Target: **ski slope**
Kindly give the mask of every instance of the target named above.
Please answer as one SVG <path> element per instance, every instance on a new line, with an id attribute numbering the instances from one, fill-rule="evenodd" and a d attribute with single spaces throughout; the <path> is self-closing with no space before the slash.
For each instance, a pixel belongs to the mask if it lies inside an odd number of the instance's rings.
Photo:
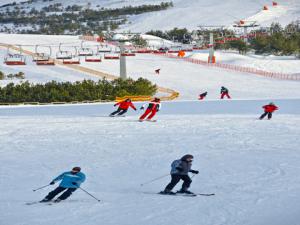
<path id="1" fill-rule="evenodd" d="M 300 204 L 299 151 L 299 117 L 300 113 L 299 100 L 276 100 L 280 108 L 271 121 L 260 121 L 256 119 L 261 113 L 261 105 L 266 101 L 219 101 L 195 102 L 191 101 L 163 103 L 162 111 L 158 114 L 156 123 L 136 122 L 140 112 L 130 111 L 129 117 L 121 118 L 110 118 L 106 115 L 113 110 L 112 104 L 99 104 L 70 106 L 12 107 L 0 107 L 0 133 L 0 161 L 1 165 L 0 176 L 0 207 L 0 224 L 10 225 L 23 224 L 40 225 L 67 224 L 80 225 L 85 224 L 90 225 L 99 223 L 110 225 L 120 224 L 125 225 L 139 224 L 148 225 L 158 224 L 171 225 L 176 224 L 199 225 L 215 224 L 224 225 L 298 225 Z M 162 196 L 154 194 L 163 189 L 169 181 L 169 176 L 142 187 L 139 184 L 168 173 L 171 161 L 187 153 L 195 155 L 193 167 L 201 172 L 193 178 L 191 190 L 197 193 L 215 193 L 215 196 L 190 198 L 177 196 Z M 51 206 L 39 204 L 28 206 L 24 203 L 41 200 L 54 186 L 32 193 L 33 188 L 48 184 L 56 175 L 74 166 L 81 166 L 88 178 L 82 187 L 101 199 L 99 203 L 78 189 L 68 200 Z"/>
<path id="2" fill-rule="evenodd" d="M 170 88 L 180 93 L 180 99 L 185 100 L 195 100 L 201 92 L 208 91 L 207 99 L 219 99 L 219 91 L 221 86 L 227 87 L 234 99 L 261 99 L 284 98 L 299 98 L 300 95 L 299 82 L 272 79 L 245 73 L 229 71 L 222 69 L 212 68 L 190 63 L 177 59 L 172 59 L 151 54 L 138 54 L 134 57 L 127 57 L 127 70 L 128 76 L 134 79 L 141 77 L 147 78 L 158 85 L 163 87 Z M 91 75 L 77 72 L 68 68 L 60 66 L 49 67 L 37 66 L 31 61 L 31 57 L 27 57 L 27 66 L 7 66 L 1 63 L 1 70 L 6 73 L 16 73 L 20 71 L 25 72 L 25 76 L 30 82 L 41 83 L 52 80 L 65 81 L 73 81 L 85 79 L 92 79 L 96 80 L 100 77 L 92 77 Z M 268 71 L 299 73 L 300 61 L 293 58 L 242 56 L 231 53 L 217 53 L 217 60 L 222 62 L 259 68 Z M 3 43 L 16 45 L 21 44 L 23 49 L 34 52 L 35 45 L 52 45 L 52 57 L 55 57 L 59 43 L 63 43 L 61 49 L 73 51 L 74 46 L 80 47 L 82 41 L 76 36 L 58 36 L 36 35 L 15 35 L 0 34 L 1 42 Z M 100 63 L 86 63 L 82 57 L 81 66 L 118 76 L 119 74 L 119 60 L 104 60 Z M 195 52 L 193 57 L 208 57 L 208 52 Z M 84 46 L 96 49 L 97 42 L 84 42 Z M 0 61 L 2 61 L 6 54 L 6 50 L 0 47 Z M 12 81 L 8 80 L 2 80 L 0 84 L 4 85 Z M 161 70 L 160 74 L 156 75 L 154 70 L 160 68 Z M 47 51 L 47 49 L 41 49 L 41 51 Z M 14 79 L 13 82 L 19 82 Z"/>

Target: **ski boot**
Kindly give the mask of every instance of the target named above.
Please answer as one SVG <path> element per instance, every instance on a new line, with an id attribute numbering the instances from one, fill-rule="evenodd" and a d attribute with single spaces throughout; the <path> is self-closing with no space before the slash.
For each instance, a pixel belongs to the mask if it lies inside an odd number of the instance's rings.
<path id="1" fill-rule="evenodd" d="M 194 195 L 194 193 L 190 191 L 182 189 L 178 191 L 175 193 L 184 194 Z"/>
<path id="2" fill-rule="evenodd" d="M 173 192 L 170 190 L 166 189 L 163 191 L 159 192 L 159 194 L 170 195 L 175 195 L 177 194 Z"/>
<path id="3" fill-rule="evenodd" d="M 55 203 L 58 203 L 62 200 L 60 198 L 56 198 L 58 199 L 54 200 Z"/>
<path id="4" fill-rule="evenodd" d="M 40 201 L 38 202 L 42 203 L 49 202 L 52 200 L 45 198 Z"/>

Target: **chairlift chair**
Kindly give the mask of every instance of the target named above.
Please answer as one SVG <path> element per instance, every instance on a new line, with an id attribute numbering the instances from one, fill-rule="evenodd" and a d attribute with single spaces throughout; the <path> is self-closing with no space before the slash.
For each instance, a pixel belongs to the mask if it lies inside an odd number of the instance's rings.
<path id="1" fill-rule="evenodd" d="M 9 48 L 8 46 L 7 53 L 7 54 L 4 59 L 4 63 L 7 65 L 26 65 L 26 58 L 22 53 L 22 49 L 20 45 L 19 48 L 19 53 L 17 54 L 13 54 L 9 52 Z"/>
<path id="2" fill-rule="evenodd" d="M 72 59 L 63 59 L 63 64 L 80 64 L 80 57 L 74 57 L 76 56 L 72 57 L 70 58 Z"/>
<path id="3" fill-rule="evenodd" d="M 97 46 L 97 51 L 96 51 L 97 53 L 90 56 L 90 55 L 85 56 L 85 62 L 101 62 L 102 60 L 101 54 L 99 54 L 99 46 Z"/>
<path id="4" fill-rule="evenodd" d="M 56 59 L 58 59 L 69 60 L 73 58 L 73 55 L 71 51 L 63 50 L 62 51 L 61 45 L 62 47 L 62 43 L 60 43 L 59 46 L 59 50 L 56 54 Z M 75 51 L 75 55 L 76 53 L 77 51 Z M 74 49 L 76 50 L 76 48 Z"/>
<path id="5" fill-rule="evenodd" d="M 112 52 L 112 50 L 110 46 L 106 45 L 100 45 L 98 49 L 98 53 L 108 53 Z"/>
<path id="6" fill-rule="evenodd" d="M 120 59 L 120 55 L 116 53 L 106 53 L 108 54 L 104 54 L 104 59 L 112 60 L 116 60 Z"/>
<path id="7" fill-rule="evenodd" d="M 82 41 L 81 44 L 81 46 L 78 51 L 78 56 L 93 56 L 94 54 L 92 49 L 87 47 L 84 47 L 83 45 L 84 41 Z"/>

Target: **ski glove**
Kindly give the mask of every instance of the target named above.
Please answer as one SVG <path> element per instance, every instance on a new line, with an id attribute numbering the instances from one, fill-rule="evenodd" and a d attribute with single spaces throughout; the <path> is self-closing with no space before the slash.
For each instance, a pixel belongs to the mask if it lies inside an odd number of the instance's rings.
<path id="1" fill-rule="evenodd" d="M 55 183 L 56 182 L 52 181 L 51 180 L 50 185 L 54 185 Z"/>
<path id="2" fill-rule="evenodd" d="M 114 106 L 117 106 L 117 104 L 114 104 Z"/>
<path id="3" fill-rule="evenodd" d="M 145 107 L 141 107 L 140 110 L 143 110 L 144 108 Z"/>
<path id="4" fill-rule="evenodd" d="M 78 184 L 76 182 L 72 182 L 72 184 L 77 186 Z"/>
<path id="5" fill-rule="evenodd" d="M 199 172 L 200 171 L 194 170 L 190 170 L 191 173 L 198 174 Z"/>
<path id="6" fill-rule="evenodd" d="M 177 169 L 180 173 L 181 172 L 184 170 L 180 167 L 176 167 L 176 171 Z"/>

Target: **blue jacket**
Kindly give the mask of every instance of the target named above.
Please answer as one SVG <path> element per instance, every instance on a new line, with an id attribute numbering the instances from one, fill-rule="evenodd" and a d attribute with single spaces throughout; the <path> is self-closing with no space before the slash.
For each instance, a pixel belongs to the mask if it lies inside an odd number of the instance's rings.
<path id="1" fill-rule="evenodd" d="M 63 173 L 54 179 L 52 180 L 55 182 L 62 180 L 60 184 L 59 185 L 60 187 L 69 188 L 76 188 L 80 187 L 80 184 L 84 182 L 86 178 L 85 174 L 81 172 L 75 173 L 77 174 L 72 174 L 71 171 L 68 171 Z M 72 182 L 76 182 L 77 184 L 78 185 L 73 185 Z"/>

